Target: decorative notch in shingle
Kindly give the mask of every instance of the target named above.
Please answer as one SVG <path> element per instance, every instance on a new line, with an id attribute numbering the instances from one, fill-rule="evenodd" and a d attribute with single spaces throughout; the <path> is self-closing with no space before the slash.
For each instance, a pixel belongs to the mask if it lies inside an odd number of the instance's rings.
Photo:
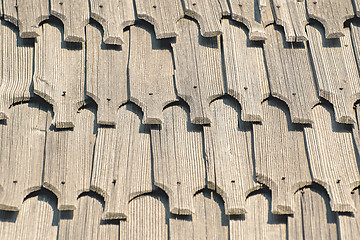
<path id="1" fill-rule="evenodd" d="M 169 42 L 162 40 L 156 40 L 152 28 L 147 25 L 130 26 L 130 45 L 129 70 L 130 100 L 142 108 L 144 114 L 143 123 L 148 124 L 162 124 L 162 113 L 163 108 L 170 103 L 177 101 L 173 78 L 173 62 Z"/>
<path id="2" fill-rule="evenodd" d="M 181 0 L 172 0 L 171 3 L 166 0 L 135 0 L 137 13 L 138 18 L 143 19 L 155 26 L 154 27 L 155 33 L 158 39 L 175 37 L 177 36 L 176 27 L 176 22 L 184 16 L 184 11 L 182 5 Z"/>
<path id="3" fill-rule="evenodd" d="M 270 93 L 265 65 L 264 60 L 262 44 L 261 42 L 255 42 L 248 39 L 248 30 L 236 23 L 225 19 L 222 21 L 223 33 L 223 49 L 226 73 L 226 81 L 227 93 L 235 98 L 240 102 L 242 110 L 242 120 L 256 122 L 262 120 L 262 111 L 261 102 L 270 95 Z"/>
<path id="4" fill-rule="evenodd" d="M 270 25 L 266 29 L 269 38 L 264 44 L 265 57 L 269 76 L 270 87 L 272 96 L 276 97 L 286 102 L 290 110 L 292 122 L 297 123 L 303 123 L 307 124 L 313 122 L 311 111 L 312 107 L 319 102 L 315 86 L 315 81 L 312 69 L 307 46 L 305 43 L 292 43 L 286 42 L 282 29 L 274 25 Z"/>
<path id="5" fill-rule="evenodd" d="M 259 182 L 268 186 L 272 191 L 272 213 L 279 214 L 292 214 L 294 211 L 294 194 L 298 189 L 311 184 L 311 178 L 306 149 L 303 130 L 302 126 L 297 126 L 292 123 L 285 105 L 278 101 L 269 100 L 263 103 L 264 120 L 261 125 L 257 123 L 253 125 L 255 148 L 255 162 L 256 178 Z"/>
<path id="6" fill-rule="evenodd" d="M 90 19 L 90 15 L 89 0 L 50 0 L 51 4 L 51 15 L 55 16 L 63 22 L 64 26 L 64 40 L 68 42 L 85 42 L 85 27 L 88 23 Z"/>
<path id="7" fill-rule="evenodd" d="M 83 104 L 85 95 L 84 84 L 85 52 L 83 43 L 65 43 L 62 39 L 62 29 L 55 25 L 45 24 L 41 28 L 42 32 L 35 44 L 35 62 L 34 85 L 34 93 L 40 96 L 53 105 L 55 114 L 54 119 L 54 124 L 56 128 L 71 128 L 75 126 L 74 121 L 76 113 Z"/>
<path id="8" fill-rule="evenodd" d="M 121 46 L 107 46 L 102 41 L 101 31 L 92 25 L 87 25 L 86 28 L 87 41 L 86 62 L 87 67 L 86 76 L 86 94 L 92 98 L 98 105 L 97 118 L 98 125 L 116 125 L 118 117 L 117 116 L 118 108 L 128 100 L 128 87 L 127 68 L 129 52 L 129 30 L 124 33 L 122 38 L 125 43 Z"/>
<path id="9" fill-rule="evenodd" d="M 349 19 L 355 16 L 353 6 L 351 0 L 307 0 L 306 3 L 309 17 L 318 21 L 324 26 L 325 30 L 325 38 L 338 38 L 344 36 L 343 27 L 344 29 L 344 22 Z"/>
<path id="10" fill-rule="evenodd" d="M 103 40 L 105 44 L 109 44 L 120 45 L 127 41 L 127 39 L 124 39 L 123 30 L 126 27 L 131 25 L 135 23 L 135 12 L 134 7 L 133 0 L 90 0 L 91 17 L 101 24 L 104 30 L 104 35 Z"/>
<path id="11" fill-rule="evenodd" d="M 349 28 L 344 29 L 345 36 L 340 39 L 325 39 L 323 28 L 319 25 L 310 26 L 307 26 L 307 31 L 309 38 L 309 44 L 317 81 L 319 95 L 333 104 L 335 112 L 336 121 L 342 123 L 353 124 L 355 121 L 355 114 L 353 110 L 354 103 L 360 99 L 360 79 L 357 65 L 352 45 Z M 359 30 L 354 28 L 353 36 L 356 37 Z M 357 40 L 354 43 L 356 46 Z"/>
<path id="12" fill-rule="evenodd" d="M 50 14 L 49 11 L 49 0 L 3 0 L 3 5 L 4 19 L 10 22 L 19 27 L 20 37 L 25 38 L 34 38 L 38 36 L 38 27 L 41 21 L 48 19 Z"/>
<path id="13" fill-rule="evenodd" d="M 205 164 L 205 160 L 203 154 L 203 148 L 201 126 L 193 125 L 190 121 L 187 112 L 184 107 L 176 106 L 170 106 L 164 110 L 164 116 L 165 122 L 161 125 L 153 125 L 151 131 L 152 149 L 154 158 L 153 162 L 154 180 L 155 185 L 164 190 L 169 197 L 170 212 L 174 214 L 189 215 L 194 213 L 194 203 L 193 197 L 196 192 L 204 188 L 206 183 Z"/>
<path id="14" fill-rule="evenodd" d="M 196 22 L 186 19 L 181 19 L 177 24 L 177 30 L 179 35 L 176 40 L 176 42 L 172 42 L 174 53 L 176 71 L 175 74 L 175 79 L 178 96 L 190 105 L 191 113 L 191 122 L 197 124 L 207 124 L 211 122 L 209 114 L 209 105 L 211 101 L 220 96 L 224 95 L 224 89 L 221 54 L 220 43 L 220 37 L 205 38 L 200 35 Z"/>

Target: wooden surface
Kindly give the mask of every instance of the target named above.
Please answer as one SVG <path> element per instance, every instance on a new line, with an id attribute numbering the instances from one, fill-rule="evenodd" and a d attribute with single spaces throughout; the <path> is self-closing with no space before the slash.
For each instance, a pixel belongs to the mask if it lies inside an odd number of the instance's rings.
<path id="1" fill-rule="evenodd" d="M 341 239 L 346 240 L 356 239 L 360 234 L 360 215 L 358 211 L 357 212 L 344 214 L 338 214 L 339 232 Z M 360 205 L 360 196 L 359 189 L 357 189 L 352 192 L 352 198 L 354 202 L 356 209 L 359 209 Z"/>

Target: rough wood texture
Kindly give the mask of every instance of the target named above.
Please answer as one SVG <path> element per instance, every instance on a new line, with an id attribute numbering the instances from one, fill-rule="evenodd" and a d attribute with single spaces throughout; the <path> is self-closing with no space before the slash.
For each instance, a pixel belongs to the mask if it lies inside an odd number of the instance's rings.
<path id="1" fill-rule="evenodd" d="M 190 240 L 228 240 L 228 228 L 229 223 L 228 216 L 225 215 L 222 201 L 220 196 L 208 190 L 204 191 L 199 193 L 194 196 L 195 212 L 192 217 L 190 216 L 186 216 L 171 215 L 169 221 L 169 227 L 170 239 L 179 240 L 187 239 Z"/>
<path id="2" fill-rule="evenodd" d="M 325 30 L 325 38 L 338 38 L 344 36 L 343 28 L 344 26 L 344 22 L 349 19 L 355 16 L 353 6 L 351 0 L 313 0 L 311 1 L 306 1 L 308 15 L 309 17 L 318 21 L 324 26 Z"/>
<path id="3" fill-rule="evenodd" d="M 90 0 L 91 17 L 101 24 L 104 30 L 104 35 L 103 40 L 105 44 L 111 44 L 120 45 L 124 43 L 128 43 L 128 38 L 123 36 L 123 29 L 128 26 L 135 24 L 135 14 L 134 5 L 132 0 Z"/>
<path id="4" fill-rule="evenodd" d="M 88 191 L 90 187 L 91 172 L 96 130 L 94 113 L 87 109 L 82 109 L 76 115 L 76 119 L 77 127 L 72 130 L 56 130 L 48 124 L 46 132 L 47 135 L 46 140 L 45 159 L 43 179 L 43 186 L 52 191 L 59 199 L 58 210 L 72 210 L 76 209 L 78 195 L 85 191 Z"/>
<path id="5" fill-rule="evenodd" d="M 247 215 L 234 216 L 230 218 L 230 239 L 247 239 L 251 240 L 264 239 L 273 239 L 286 240 L 286 218 L 282 216 L 272 214 L 270 211 L 270 198 L 268 194 L 261 192 L 247 198 L 246 203 L 248 211 Z"/>
<path id="6" fill-rule="evenodd" d="M 139 195 L 153 191 L 152 190 L 151 162 L 150 135 L 149 127 L 141 124 L 142 112 L 134 104 L 129 104 L 121 107 L 118 112 L 117 128 L 99 128 L 98 131 L 94 155 L 94 160 L 91 185 L 91 189 L 104 196 L 106 202 L 103 218 L 108 219 L 120 219 L 125 218 L 128 214 L 128 202 L 133 198 Z"/>
<path id="7" fill-rule="evenodd" d="M 21 39 L 16 29 L 13 25 L 1 20 L 0 29 L 0 44 L 1 48 L 0 57 L 0 74 L 1 78 L 0 87 L 0 119 L 8 119 L 9 107 L 16 103 L 29 100 L 31 95 L 30 91 L 32 79 L 33 57 L 33 41 Z"/>
<path id="8" fill-rule="evenodd" d="M 240 107 L 233 99 L 221 99 L 213 102 L 210 107 L 213 114 L 213 121 L 211 125 L 204 126 L 205 151 L 207 163 L 207 171 L 208 187 L 213 189 L 222 196 L 225 203 L 225 210 L 226 214 L 242 214 L 246 213 L 245 204 L 246 197 L 253 191 L 259 188 L 259 184 L 255 183 L 255 178 L 253 168 L 253 158 L 251 146 L 251 125 L 245 123 L 240 120 Z"/>
<path id="9" fill-rule="evenodd" d="M 85 56 L 84 44 L 64 43 L 62 36 L 62 31 L 57 25 L 44 24 L 41 28 L 42 32 L 35 45 L 35 62 L 34 85 L 34 93 L 40 96 L 53 105 L 55 114 L 54 119 L 54 124 L 56 128 L 69 128 L 74 127 L 74 120 L 77 110 L 83 105 L 85 94 L 84 86 Z"/>
<path id="10" fill-rule="evenodd" d="M 284 28 L 287 43 L 288 42 L 300 42 L 307 41 L 307 35 L 304 27 L 308 24 L 306 8 L 305 4 L 306 4 L 304 0 L 273 0 L 274 9 L 276 24 L 283 26 Z"/>
<path id="11" fill-rule="evenodd" d="M 124 42 L 123 46 L 108 46 L 103 43 L 100 30 L 93 26 L 87 24 L 86 29 L 87 41 L 86 64 L 87 68 L 86 75 L 86 94 L 92 98 L 98 105 L 97 120 L 98 124 L 105 125 L 115 125 L 118 119 L 117 115 L 118 109 L 121 105 L 127 102 L 128 98 L 128 87 L 127 68 L 129 52 L 129 31 L 125 32 L 122 38 Z"/>
<path id="12" fill-rule="evenodd" d="M 220 41 L 219 37 L 207 38 L 201 37 L 196 23 L 187 19 L 181 19 L 177 24 L 178 33 L 179 35 L 176 40 L 172 45 L 174 51 L 175 65 L 176 69 L 175 76 L 176 87 L 178 96 L 181 98 L 190 106 L 191 122 L 197 124 L 207 124 L 211 122 L 209 115 L 209 105 L 212 100 L 224 94 L 222 66 L 221 56 Z"/>
<path id="13" fill-rule="evenodd" d="M 172 0 L 171 4 L 166 0 L 135 0 L 136 5 L 136 9 L 138 18 L 143 19 L 154 25 L 155 34 L 157 39 L 176 37 L 177 35 L 176 26 L 176 22 L 184 16 L 184 12 L 181 0 Z"/>
<path id="14" fill-rule="evenodd" d="M 164 190 L 169 197 L 170 212 L 176 214 L 188 215 L 194 213 L 193 195 L 198 191 L 205 187 L 206 182 L 205 169 L 205 161 L 203 155 L 203 148 L 201 127 L 190 123 L 186 108 L 179 106 L 172 106 L 164 109 L 164 116 L 165 120 L 162 126 L 153 126 L 151 130 L 152 148 L 154 160 L 153 161 L 154 181 L 155 185 Z"/>
<path id="15" fill-rule="evenodd" d="M 320 101 L 317 96 L 315 85 L 315 81 L 311 65 L 308 54 L 308 49 L 306 43 L 287 43 L 284 34 L 280 28 L 270 24 L 266 29 L 269 39 L 265 42 L 264 47 L 265 56 L 269 77 L 270 87 L 272 96 L 276 97 L 286 102 L 289 107 L 292 122 L 297 123 L 309 123 L 313 122 L 311 112 L 311 108 Z"/>
<path id="16" fill-rule="evenodd" d="M 139 25 L 130 27 L 130 49 L 129 66 L 130 100 L 142 108 L 144 113 L 143 124 L 162 124 L 162 112 L 163 108 L 170 103 L 176 101 L 175 89 L 174 85 L 173 76 L 174 71 L 173 66 L 172 56 L 170 51 L 170 47 L 167 42 L 160 40 L 156 40 L 152 29 L 146 25 Z"/>
<path id="17" fill-rule="evenodd" d="M 223 16 L 230 15 L 230 11 L 226 0 L 183 0 L 185 15 L 196 19 L 200 26 L 200 32 L 203 37 L 213 37 L 222 34 L 220 21 Z"/>
<path id="18" fill-rule="evenodd" d="M 58 237 L 57 239 L 61 240 L 72 239 L 85 239 L 94 240 L 98 239 L 107 240 L 119 239 L 119 223 L 107 222 L 101 220 L 101 216 L 103 209 L 103 202 L 92 194 L 88 195 L 82 196 L 77 200 L 77 210 L 72 212 L 66 211 L 61 213 L 61 216 L 59 224 Z"/>
<path id="19" fill-rule="evenodd" d="M 355 57 L 353 51 L 349 28 L 344 29 L 345 37 L 338 39 L 325 39 L 322 27 L 318 25 L 307 26 L 307 32 L 308 32 L 311 54 L 318 84 L 319 95 L 329 101 L 334 105 L 335 114 L 337 122 L 351 124 L 355 122 L 355 114 L 353 110 L 353 105 L 360 97 L 360 79 Z"/>
<path id="20" fill-rule="evenodd" d="M 354 9 L 357 17 L 359 17 L 360 15 L 360 0 L 353 0 Z"/>
<path id="21" fill-rule="evenodd" d="M 355 154 L 356 150 L 353 141 L 351 127 L 348 125 L 336 123 L 332 109 L 328 104 L 317 105 L 313 110 L 314 120 L 312 127 L 305 127 L 305 134 L 310 161 L 310 165 L 313 178 L 313 181 L 323 186 L 327 191 L 330 197 L 331 210 L 339 212 L 345 212 L 354 211 L 354 205 L 351 199 L 351 191 L 360 184 L 360 177 L 357 162 L 358 158 Z"/>
<path id="22" fill-rule="evenodd" d="M 294 211 L 294 193 L 300 188 L 311 184 L 311 178 L 302 127 L 292 124 L 290 120 L 287 108 L 279 101 L 267 101 L 263 103 L 264 120 L 262 125 L 258 124 L 253 126 L 254 135 L 255 161 L 256 178 L 259 182 L 267 185 L 272 191 L 272 213 L 277 214 L 292 214 Z"/>
<path id="23" fill-rule="evenodd" d="M 68 42 L 85 42 L 85 25 L 87 25 L 90 19 L 90 15 L 89 0 L 50 0 L 51 6 L 51 14 L 59 19 L 63 22 L 64 26 L 64 40 Z M 24 0 L 22 1 L 28 1 Z"/>
<path id="24" fill-rule="evenodd" d="M 350 240 L 358 238 L 359 235 L 360 237 L 360 212 L 359 214 L 360 204 L 360 190 L 356 188 L 356 190 L 352 192 L 352 198 L 354 202 L 355 206 L 355 207 L 358 211 L 354 212 L 355 213 L 343 214 L 338 214 L 339 232 L 340 238 L 343 240 Z"/>
<path id="25" fill-rule="evenodd" d="M 248 40 L 248 31 L 240 25 L 226 19 L 222 19 L 223 39 L 223 54 L 226 72 L 226 83 L 227 93 L 237 99 L 241 105 L 242 111 L 242 121 L 251 121 L 253 122 L 262 120 L 261 102 L 270 95 L 270 93 L 265 65 L 264 61 L 262 45 L 261 43 Z"/>

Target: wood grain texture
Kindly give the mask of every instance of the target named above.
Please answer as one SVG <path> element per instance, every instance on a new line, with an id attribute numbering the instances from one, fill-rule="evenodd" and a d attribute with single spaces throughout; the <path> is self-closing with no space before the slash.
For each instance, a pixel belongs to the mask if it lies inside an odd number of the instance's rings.
<path id="1" fill-rule="evenodd" d="M 16 103 L 29 100 L 31 95 L 30 91 L 32 80 L 32 74 L 34 50 L 34 44 L 32 40 L 25 40 L 20 38 L 17 29 L 11 24 L 1 20 L 0 29 L 0 44 L 1 48 L 0 57 L 0 74 L 1 78 L 0 89 L 0 119 L 8 119 L 9 111 L 10 106 Z"/>
<path id="2" fill-rule="evenodd" d="M 188 112 L 183 106 L 172 106 L 164 109 L 164 115 L 165 121 L 161 126 L 157 125 L 152 126 L 151 130 L 151 134 L 153 157 L 154 184 L 165 191 L 169 197 L 170 212 L 175 214 L 188 215 L 194 213 L 194 208 L 193 195 L 198 191 L 205 187 L 206 182 L 205 169 L 205 163 L 203 153 L 203 148 L 201 127 L 196 125 L 191 124 L 188 116 Z"/>
<path id="3" fill-rule="evenodd" d="M 169 229 L 170 239 L 179 240 L 185 239 L 194 240 L 219 240 L 217 239 L 225 240 L 229 239 L 229 223 L 228 216 L 225 215 L 223 203 L 220 196 L 213 192 L 208 190 L 204 190 L 194 196 L 195 212 L 192 217 L 188 216 L 170 215 L 169 222 Z"/>
<path id="4" fill-rule="evenodd" d="M 214 101 L 210 106 L 213 120 L 212 124 L 204 126 L 204 132 L 205 152 L 207 163 L 207 169 L 208 187 L 213 189 L 222 196 L 225 203 L 225 210 L 226 214 L 242 214 L 246 213 L 245 204 L 246 197 L 254 190 L 259 189 L 260 185 L 255 182 L 252 148 L 251 135 L 251 125 L 240 121 L 240 106 L 232 99 L 227 98 Z"/>
<path id="5" fill-rule="evenodd" d="M 181 98 L 190 106 L 191 122 L 197 124 L 207 124 L 211 122 L 209 115 L 209 105 L 211 101 L 225 94 L 224 88 L 220 44 L 220 37 L 207 38 L 201 37 L 196 22 L 186 19 L 182 19 L 177 23 L 178 35 L 176 42 L 172 42 L 173 52 L 174 50 L 175 66 L 176 70 L 175 75 L 175 81 L 178 96 Z"/>
<path id="6" fill-rule="evenodd" d="M 117 114 L 118 108 L 128 100 L 128 84 L 127 69 L 129 53 L 129 31 L 125 32 L 122 38 L 124 44 L 121 46 L 108 46 L 103 43 L 100 29 L 88 24 L 86 27 L 87 42 L 86 61 L 86 94 L 94 100 L 98 104 L 97 119 L 98 124 L 103 125 L 116 125 L 118 119 Z"/>
<path id="7" fill-rule="evenodd" d="M 84 44 L 64 43 L 62 36 L 62 31 L 57 25 L 44 24 L 41 28 L 41 36 L 39 36 L 35 44 L 35 62 L 34 85 L 34 93 L 40 96 L 48 102 L 53 105 L 55 114 L 54 119 L 54 124 L 56 128 L 69 128 L 74 127 L 74 120 L 77 110 L 84 104 L 85 86 L 85 53 Z"/>
<path id="8" fill-rule="evenodd" d="M 353 0 L 353 3 L 356 16 L 359 17 L 360 15 L 360 0 Z"/>
<path id="9" fill-rule="evenodd" d="M 43 180 L 43 186 L 53 192 L 59 198 L 58 207 L 59 210 L 72 210 L 76 209 L 77 203 L 77 198 L 81 193 L 90 189 L 90 184 L 94 146 L 95 144 L 96 125 L 93 110 L 84 109 L 76 113 L 75 121 L 78 125 L 72 130 L 56 130 L 48 124 L 46 132 L 46 139 L 45 158 Z"/>
<path id="10" fill-rule="evenodd" d="M 184 12 L 181 0 L 173 0 L 170 5 L 167 0 L 135 0 L 136 5 L 137 17 L 151 23 L 154 27 L 155 34 L 157 39 L 176 37 L 177 35 L 176 26 L 176 22 L 184 16 Z"/>
<path id="11" fill-rule="evenodd" d="M 284 33 L 280 28 L 274 25 L 270 25 L 266 29 L 269 38 L 264 45 L 265 58 L 269 75 L 270 88 L 272 96 L 276 97 L 284 101 L 289 106 L 292 122 L 297 123 L 309 123 L 313 122 L 311 113 L 311 109 L 315 104 L 319 102 L 315 86 L 315 81 L 308 53 L 308 46 L 304 43 L 288 43 L 285 38 Z"/>
<path id="12" fill-rule="evenodd" d="M 130 26 L 130 42 L 129 71 L 130 100 L 142 108 L 144 113 L 143 122 L 145 124 L 161 124 L 163 120 L 162 111 L 165 106 L 172 102 L 177 101 L 173 78 L 174 71 L 172 57 L 168 41 L 156 40 L 152 29 L 147 25 Z"/>
<path id="13" fill-rule="evenodd" d="M 117 128 L 99 128 L 97 136 L 94 154 L 94 160 L 91 184 L 91 189 L 104 196 L 106 205 L 103 216 L 104 219 L 122 219 L 128 217 L 128 202 L 133 198 L 139 195 L 152 191 L 151 161 L 150 136 L 150 130 L 148 126 L 141 124 L 142 113 L 134 104 L 128 104 L 121 107 L 117 113 Z"/>
<path id="14" fill-rule="evenodd" d="M 330 197 L 331 210 L 339 212 L 345 212 L 354 211 L 354 205 L 351 199 L 351 191 L 360 184 L 360 180 L 359 169 L 357 164 L 358 158 L 355 154 L 356 148 L 354 145 L 351 126 L 343 124 L 336 123 L 332 109 L 328 104 L 317 105 L 313 110 L 314 120 L 312 127 L 305 127 L 305 136 L 310 160 L 310 164 L 313 180 L 324 187 L 327 191 Z"/>
<path id="15" fill-rule="evenodd" d="M 325 38 L 337 38 L 345 36 L 343 30 L 345 21 L 355 16 L 353 6 L 351 0 L 344 0 L 340 1 L 336 0 L 314 0 L 312 1 L 306 1 L 307 9 L 309 18 L 314 19 L 318 21 L 324 26 L 325 30 Z"/>
<path id="16" fill-rule="evenodd" d="M 85 25 L 87 25 L 90 19 L 90 11 L 89 0 L 50 0 L 51 6 L 51 14 L 59 19 L 63 22 L 64 28 L 64 41 L 71 42 L 85 42 Z M 28 1 L 24 0 L 22 1 Z"/>
<path id="17" fill-rule="evenodd" d="M 123 29 L 128 26 L 135 24 L 135 15 L 134 4 L 132 0 L 90 0 L 91 17 L 101 24 L 104 30 L 104 35 L 103 40 L 105 44 L 111 44 L 120 45 L 128 42 L 127 36 L 123 37 Z"/>
<path id="18" fill-rule="evenodd" d="M 246 202 L 248 213 L 245 215 L 234 216 L 230 218 L 230 239 L 250 239 L 248 240 L 267 239 L 269 240 L 274 239 L 286 239 L 286 217 L 272 214 L 270 211 L 270 203 L 271 199 L 268 194 L 263 192 L 258 193 L 247 198 Z"/>
<path id="19" fill-rule="evenodd" d="M 311 184 L 311 178 L 302 127 L 292 124 L 290 120 L 287 108 L 279 101 L 271 101 L 263 102 L 264 119 L 262 125 L 258 124 L 253 125 L 254 136 L 255 162 L 256 179 L 260 182 L 268 186 L 272 191 L 272 213 L 277 214 L 292 214 L 294 211 L 294 193 L 300 188 Z"/>
<path id="20" fill-rule="evenodd" d="M 17 0 L 2 0 L 3 16 L 5 21 L 11 22 L 12 23 L 16 26 L 18 26 L 18 22 L 17 7 Z"/>
<path id="21" fill-rule="evenodd" d="M 255 42 L 248 39 L 249 32 L 242 26 L 226 19 L 222 19 L 223 39 L 223 54 L 226 72 L 226 87 L 227 93 L 237 99 L 241 105 L 242 111 L 242 120 L 255 122 L 262 120 L 262 113 L 261 102 L 270 95 L 270 93 L 265 65 L 264 61 L 262 45 L 260 42 Z"/>
<path id="22" fill-rule="evenodd" d="M 359 212 L 360 206 L 360 193 L 359 189 L 357 189 L 352 192 L 352 198 L 354 202 L 355 207 L 357 211 L 353 213 L 343 214 L 338 214 L 338 222 L 340 239 L 345 240 L 349 240 L 356 239 L 359 235 L 360 237 L 360 216 Z"/>

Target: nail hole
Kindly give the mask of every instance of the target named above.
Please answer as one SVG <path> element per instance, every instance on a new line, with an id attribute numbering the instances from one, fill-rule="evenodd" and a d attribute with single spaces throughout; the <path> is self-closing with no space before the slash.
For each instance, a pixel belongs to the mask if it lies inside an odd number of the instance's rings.
<path id="1" fill-rule="evenodd" d="M 61 184 L 64 185 L 65 183 L 65 181 L 62 181 Z"/>
<path id="2" fill-rule="evenodd" d="M 115 185 L 117 180 L 115 179 L 113 179 L 112 184 Z"/>
<path id="3" fill-rule="evenodd" d="M 335 182 L 338 184 L 342 181 L 339 179 Z"/>
<path id="4" fill-rule="evenodd" d="M 342 86 L 341 88 L 340 86 L 339 90 L 343 90 Z"/>
<path id="5" fill-rule="evenodd" d="M 280 7 L 280 5 L 275 6 L 279 9 Z"/>
<path id="6" fill-rule="evenodd" d="M 242 4 L 239 4 L 239 7 L 242 7 Z"/>
<path id="7" fill-rule="evenodd" d="M 103 5 L 99 5 L 99 8 L 103 8 Z"/>
<path id="8" fill-rule="evenodd" d="M 15 184 L 19 181 L 16 180 L 14 180 L 13 183 Z"/>
<path id="9" fill-rule="evenodd" d="M 193 6 L 196 6 L 196 3 L 192 3 Z"/>
<path id="10" fill-rule="evenodd" d="M 196 86 L 192 87 L 195 89 L 198 87 Z"/>
<path id="11" fill-rule="evenodd" d="M 286 178 L 283 176 L 281 179 L 281 180 L 285 180 Z"/>
<path id="12" fill-rule="evenodd" d="M 110 101 L 112 99 L 108 98 L 107 97 L 107 101 Z"/>
<path id="13" fill-rule="evenodd" d="M 292 93 L 293 96 L 296 96 L 296 93 Z"/>
<path id="14" fill-rule="evenodd" d="M 63 2 L 59 2 L 59 5 L 63 5 Z"/>
<path id="15" fill-rule="evenodd" d="M 65 96 L 66 95 L 66 91 L 63 91 L 62 96 Z"/>
<path id="16" fill-rule="evenodd" d="M 231 180 L 231 183 L 235 183 L 235 180 Z"/>
<path id="17" fill-rule="evenodd" d="M 152 94 L 154 93 L 149 93 L 150 96 L 154 95 Z"/>
<path id="18" fill-rule="evenodd" d="M 182 183 L 178 181 L 177 184 L 180 185 Z"/>
<path id="19" fill-rule="evenodd" d="M 155 5 L 153 5 L 153 7 L 155 10 L 157 6 Z"/>
<path id="20" fill-rule="evenodd" d="M 351 191 L 351 194 L 355 194 L 355 192 L 353 191 Z"/>
<path id="21" fill-rule="evenodd" d="M 317 4 L 316 0 L 315 2 L 314 0 L 313 4 Z"/>
<path id="22" fill-rule="evenodd" d="M 348 44 L 345 44 L 345 47 L 348 47 Z"/>
<path id="23" fill-rule="evenodd" d="M 244 90 L 248 90 L 248 87 L 244 87 Z"/>

